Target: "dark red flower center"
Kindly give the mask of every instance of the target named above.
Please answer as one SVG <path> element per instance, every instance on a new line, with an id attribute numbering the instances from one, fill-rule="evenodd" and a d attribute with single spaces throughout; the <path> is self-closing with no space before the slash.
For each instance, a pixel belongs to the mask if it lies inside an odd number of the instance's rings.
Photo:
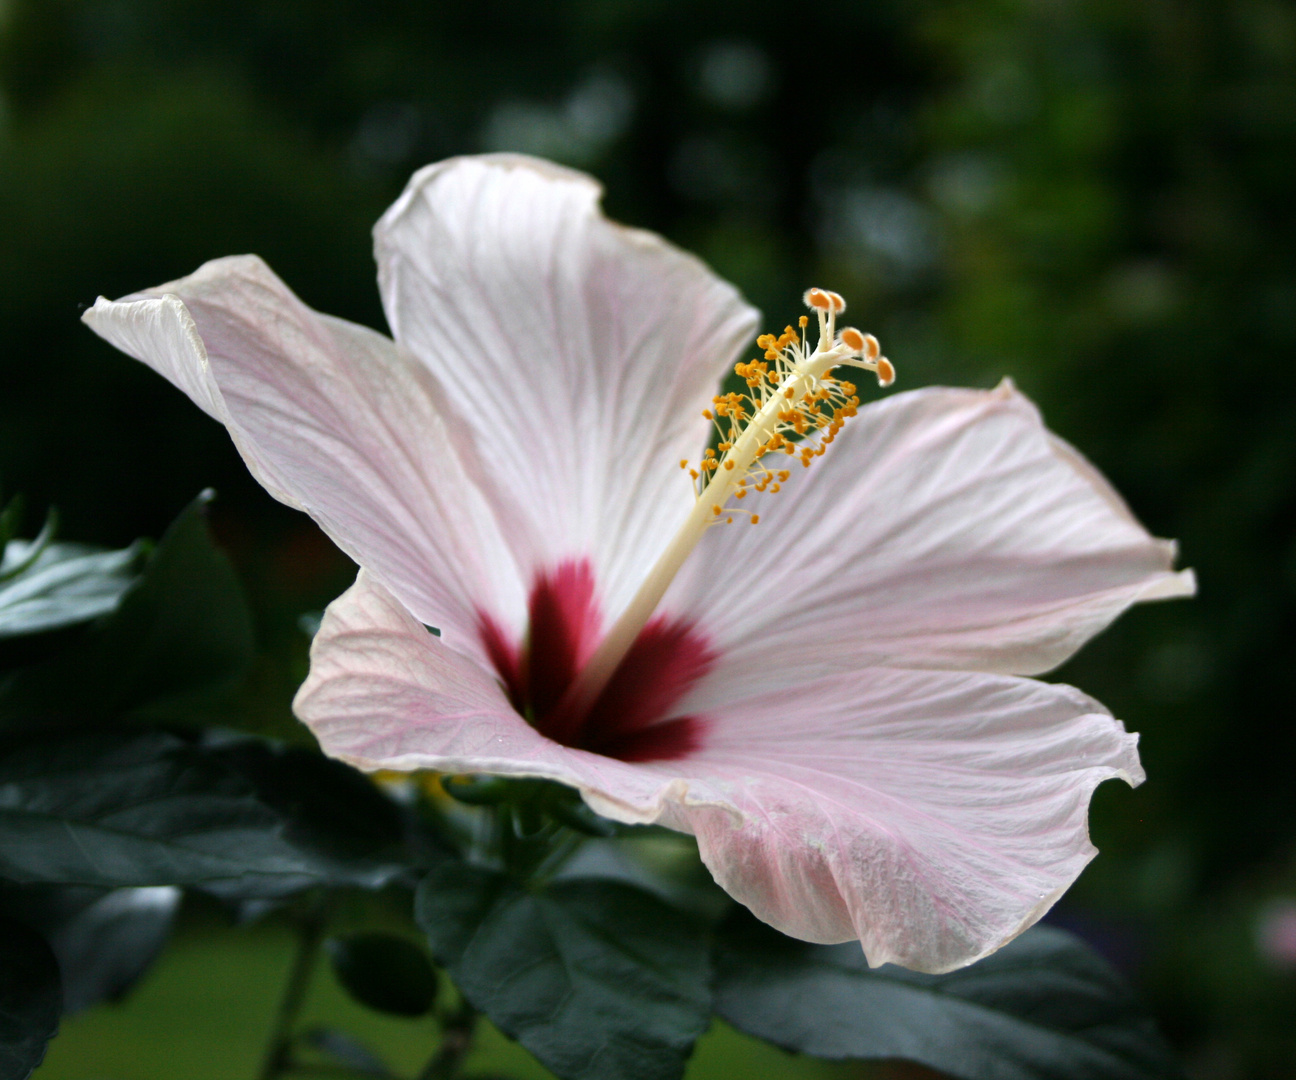
<path id="1" fill-rule="evenodd" d="M 716 657 L 704 635 L 690 621 L 658 617 L 644 627 L 597 699 L 581 712 L 563 702 L 567 691 L 598 643 L 602 622 L 591 565 L 584 559 L 566 561 L 538 576 L 529 596 L 529 621 L 524 641 L 515 645 L 490 615 L 479 613 L 481 639 L 516 709 L 544 735 L 562 744 L 625 761 L 639 762 L 680 759 L 700 748 L 705 726 L 700 717 L 675 714 L 675 708 L 689 689 L 713 667 Z"/>

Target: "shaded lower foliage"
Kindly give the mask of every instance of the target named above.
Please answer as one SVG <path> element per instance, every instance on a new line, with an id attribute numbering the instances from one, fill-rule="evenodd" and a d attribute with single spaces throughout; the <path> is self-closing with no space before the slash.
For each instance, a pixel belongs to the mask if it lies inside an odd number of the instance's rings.
<path id="1" fill-rule="evenodd" d="M 703 924 L 641 889 L 616 881 L 570 880 L 521 886 L 501 875 L 447 859 L 421 883 L 416 900 L 416 918 L 464 996 L 564 1080 L 670 1080 L 681 1076 L 694 1043 L 708 1026 L 711 1008 L 709 949 Z"/>
<path id="2" fill-rule="evenodd" d="M 306 750 L 281 748 L 259 740 L 197 741 L 162 732 L 106 732 L 50 739 L 19 738 L 0 743 L 0 784 L 7 792 L 0 814 L 0 875 L 18 883 L 101 887 L 192 886 L 226 898 L 275 897 L 321 884 L 377 887 L 398 874 L 402 822 L 397 808 L 367 779 L 347 767 Z"/>
<path id="3" fill-rule="evenodd" d="M 0 886 L 0 912 L 16 917 L 42 932 L 56 956 L 61 974 L 64 1012 L 75 1013 L 103 1001 L 114 1001 L 122 997 L 157 958 L 169 938 L 182 893 L 173 886 L 113 889 L 37 885 L 21 886 Z"/>
<path id="4" fill-rule="evenodd" d="M 908 1059 L 962 1080 L 1172 1080 L 1182 1075 L 1173 1055 L 1123 979 L 1073 934 L 1038 925 L 984 960 L 946 975 L 925 975 L 889 965 L 870 970 L 858 944 L 816 945 L 788 939 L 740 909 L 718 930 L 716 952 L 716 1012 L 738 1029 L 791 1050 L 829 1059 Z"/>
<path id="5" fill-rule="evenodd" d="M 25 1080 L 43 1060 L 47 1044 L 57 1030 L 61 1009 L 62 996 L 58 964 L 51 949 L 42 936 L 28 926 L 15 920 L 0 917 L 0 1080 Z"/>

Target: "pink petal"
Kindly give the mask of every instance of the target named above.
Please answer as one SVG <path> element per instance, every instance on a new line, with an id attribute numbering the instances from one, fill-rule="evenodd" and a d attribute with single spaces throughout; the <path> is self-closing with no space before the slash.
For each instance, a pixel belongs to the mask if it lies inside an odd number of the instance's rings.
<path id="1" fill-rule="evenodd" d="M 991 951 L 1036 921 L 1095 854 L 1085 828 L 1089 798 L 1096 784 L 1113 776 L 1142 781 L 1135 740 L 1095 702 L 1070 688 L 1003 676 L 874 668 L 836 674 L 800 685 L 795 693 L 758 691 L 738 701 L 733 689 L 701 686 L 684 705 L 706 716 L 704 746 L 685 759 L 637 765 L 561 746 L 541 736 L 513 711 L 493 674 L 443 646 L 363 571 L 355 586 L 330 606 L 312 650 L 311 673 L 293 705 L 327 752 L 366 769 L 431 769 L 547 777 L 571 785 L 598 811 L 622 821 L 661 823 L 697 834 L 702 856 L 722 886 L 762 918 L 792 935 L 821 942 L 859 938 L 872 964 L 894 961 L 929 972 L 952 969 Z"/>
<path id="2" fill-rule="evenodd" d="M 1092 465 L 1046 430 L 1034 406 L 1008 384 L 990 392 L 936 388 L 897 395 L 864 407 L 821 458 L 804 470 L 795 459 L 775 454 L 773 468 L 788 467 L 793 473 L 779 494 L 752 494 L 743 508 L 759 512 L 762 524 L 712 527 L 664 599 L 663 609 L 694 618 L 718 643 L 734 676 L 758 675 L 776 655 L 787 686 L 817 670 L 877 663 L 1032 674 L 1051 669 L 1135 601 L 1192 594 L 1192 572 L 1173 572 L 1174 544 L 1150 537 Z"/>
<path id="3" fill-rule="evenodd" d="M 599 212 L 600 187 L 587 176 L 536 159 L 502 155 L 445 161 L 421 170 L 374 230 L 382 293 L 393 335 L 434 373 L 464 428 L 461 436 L 482 463 L 526 571 L 538 574 L 574 556 L 591 558 L 606 617 L 614 618 L 692 506 L 693 496 L 679 459 L 696 459 L 707 441 L 707 424 L 701 416 L 727 367 L 754 332 L 756 315 L 732 287 L 658 236 L 611 223 Z"/>
<path id="4" fill-rule="evenodd" d="M 103 338 L 159 371 L 226 427 L 253 474 L 276 498 L 310 513 L 345 552 L 384 581 L 418 617 L 445 629 L 448 641 L 475 654 L 481 651 L 475 612 L 484 603 L 506 610 L 521 603 L 523 588 L 492 512 L 466 470 L 435 406 L 427 373 L 378 332 L 315 312 L 303 304 L 259 259 L 249 256 L 214 260 L 189 277 L 115 303 L 101 298 L 83 318 Z"/>
<path id="5" fill-rule="evenodd" d="M 760 691 L 746 701 L 690 702 L 712 720 L 706 747 L 685 765 L 741 816 L 707 806 L 682 811 L 717 882 L 761 918 L 795 937 L 825 942 L 859 939 L 871 965 L 893 962 L 932 973 L 958 968 L 996 949 L 1034 923 L 1075 879 L 1095 853 L 1086 829 L 1089 798 L 1099 782 L 1114 777 L 1141 783 L 1136 740 L 1096 702 L 1070 687 L 996 675 L 872 668 L 834 675 L 798 686 L 794 693 Z"/>

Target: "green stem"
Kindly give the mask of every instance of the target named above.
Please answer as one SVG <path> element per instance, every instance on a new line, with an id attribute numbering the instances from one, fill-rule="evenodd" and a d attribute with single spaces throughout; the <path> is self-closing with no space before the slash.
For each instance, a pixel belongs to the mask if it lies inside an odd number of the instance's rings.
<path id="1" fill-rule="evenodd" d="M 303 917 L 299 925 L 298 947 L 285 986 L 258 1080 L 274 1080 L 294 1067 L 291 1059 L 295 1025 L 306 996 L 327 925 L 327 915 L 323 897 L 315 899 L 310 911 Z"/>
<path id="2" fill-rule="evenodd" d="M 442 1043 L 440 1048 L 419 1075 L 418 1080 L 453 1080 L 473 1044 L 475 1028 L 479 1013 L 462 997 L 459 1007 L 444 1020 L 442 1026 Z"/>

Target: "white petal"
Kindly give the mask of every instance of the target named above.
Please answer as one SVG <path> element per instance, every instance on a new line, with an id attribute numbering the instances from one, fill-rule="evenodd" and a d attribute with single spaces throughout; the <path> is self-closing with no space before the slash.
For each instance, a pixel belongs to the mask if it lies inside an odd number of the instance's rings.
<path id="1" fill-rule="evenodd" d="M 653 235 L 609 222 L 599 211 L 600 188 L 589 177 L 535 159 L 503 155 L 445 161 L 420 171 L 374 231 L 382 292 L 393 335 L 434 373 L 457 414 L 463 416 L 501 507 L 534 569 L 545 569 L 570 556 L 590 556 L 609 618 L 621 608 L 692 505 L 691 488 L 678 460 L 699 457 L 708 427 L 700 415 L 737 352 L 754 333 L 756 313 L 698 260 Z"/>
<path id="2" fill-rule="evenodd" d="M 742 816 L 709 808 L 686 807 L 683 817 L 697 836 L 702 857 L 722 886 L 759 916 L 790 935 L 824 943 L 859 938 L 871 965 L 891 962 L 934 973 L 962 966 L 997 948 L 1035 922 L 1066 889 L 1096 852 L 1087 835 L 1087 810 L 1094 786 L 1110 777 L 1142 782 L 1135 741 L 1097 702 L 1068 687 L 1003 676 L 872 668 L 802 684 L 793 695 L 767 692 L 743 701 L 718 702 L 707 714 L 714 720 L 704 750 L 684 764 Z"/>
<path id="3" fill-rule="evenodd" d="M 276 498 L 310 513 L 345 552 L 384 581 L 422 621 L 445 628 L 448 641 L 474 654 L 479 649 L 476 608 L 520 606 L 524 588 L 490 509 L 467 472 L 433 403 L 427 373 L 385 337 L 363 327 L 316 313 L 301 302 L 259 259 L 249 256 L 214 260 L 189 277 L 115 303 L 101 298 L 83 318 L 103 338 L 162 373 L 227 428 L 253 474 Z"/>
<path id="4" fill-rule="evenodd" d="M 792 682 L 810 672 L 866 662 L 1032 674 L 1053 668 L 1137 600 L 1191 594 L 1191 572 L 1173 572 L 1174 545 L 1149 537 L 1099 473 L 1074 450 L 1047 432 L 1032 404 L 1007 384 L 992 392 L 934 389 L 897 395 L 861 409 L 824 455 L 805 470 L 796 459 L 773 455 L 793 472 L 780 494 L 752 495 L 743 508 L 760 512 L 761 524 L 712 527 L 663 601 L 665 609 L 695 618 L 719 643 L 728 664 L 754 675 L 776 654 L 779 672 Z"/>

